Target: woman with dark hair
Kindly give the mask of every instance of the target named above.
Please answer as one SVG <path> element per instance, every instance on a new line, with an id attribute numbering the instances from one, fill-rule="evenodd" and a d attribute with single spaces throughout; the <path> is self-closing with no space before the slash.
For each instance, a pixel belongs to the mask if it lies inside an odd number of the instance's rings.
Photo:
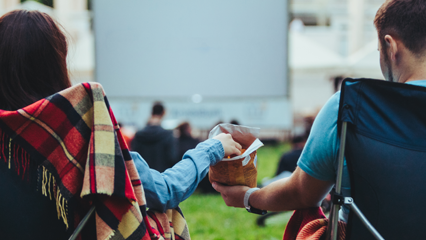
<path id="1" fill-rule="evenodd" d="M 34 11 L 17 10 L 5 14 L 0 19 L 0 110 L 17 110 L 71 86 L 66 65 L 67 45 L 66 38 L 55 21 L 45 13 Z M 70 235 L 63 223 L 57 217 L 56 204 L 31 188 L 2 162 L 0 168 L 0 238 L 11 239 L 38 238 L 54 239 L 52 238 L 63 239 Z M 32 175 L 31 183 L 37 181 Z"/>
<path id="2" fill-rule="evenodd" d="M 25 112 L 23 108 L 71 86 L 66 63 L 67 49 L 67 43 L 66 38 L 59 24 L 54 21 L 48 14 L 35 11 L 17 10 L 5 14 L 0 19 L 0 110 L 2 116 Z M 1 149 L 0 174 L 0 239 L 67 239 L 74 229 L 68 228 L 68 223 L 75 227 L 74 223 L 80 219 L 73 219 L 72 212 L 68 212 L 74 222 L 67 222 L 67 217 L 62 216 L 64 223 L 58 214 L 63 212 L 64 205 L 60 203 L 58 199 L 49 199 L 51 189 L 57 189 L 45 183 L 45 178 L 50 178 L 51 174 L 43 171 L 42 179 L 38 174 L 39 166 L 35 164 L 31 156 L 25 158 L 25 151 L 18 151 L 19 146 L 12 139 L 20 136 L 3 137 L 6 131 L 1 131 L 0 142 Z M 173 208 L 192 194 L 200 180 L 205 176 L 210 165 L 216 163 L 226 155 L 239 154 L 241 146 L 232 140 L 231 136 L 225 134 L 199 144 L 195 149 L 188 151 L 182 160 L 172 168 L 167 170 L 163 174 L 151 169 L 138 153 L 130 152 L 139 173 L 145 193 L 148 208 L 165 212 L 166 209 Z M 19 163 L 24 160 L 28 162 L 30 175 L 26 181 L 19 173 Z M 90 226 L 85 228 L 88 240 L 96 238 Z M 34 190 L 34 185 L 43 185 L 43 189 L 38 192 Z M 56 143 L 43 142 L 46 146 L 58 143 L 61 139 L 56 139 Z M 0 128 L 6 126 L 4 119 L 0 119 Z M 71 197 L 72 204 L 82 204 Z M 44 141 L 36 136 L 31 137 L 37 141 Z M 93 226 L 95 222 L 93 217 L 89 225 Z M 64 183 L 52 181 L 55 185 Z M 5 114 L 4 110 L 13 111 Z M 60 125 L 62 120 L 56 120 Z M 30 149 L 34 146 L 24 146 Z M 67 174 L 61 172 L 55 175 Z"/>
<path id="3" fill-rule="evenodd" d="M 191 126 L 188 122 L 184 122 L 177 126 L 176 128 L 179 134 L 179 136 L 177 140 L 178 148 L 178 157 L 177 161 L 181 159 L 185 153 L 187 151 L 196 147 L 196 146 L 200 141 L 192 136 L 191 131 L 192 131 Z"/>
<path id="4" fill-rule="evenodd" d="M 0 109 L 7 110 L 16 110 L 71 86 L 66 63 L 67 49 L 67 43 L 66 38 L 61 30 L 59 25 L 49 16 L 45 13 L 35 11 L 17 10 L 5 14 L 0 19 Z"/>

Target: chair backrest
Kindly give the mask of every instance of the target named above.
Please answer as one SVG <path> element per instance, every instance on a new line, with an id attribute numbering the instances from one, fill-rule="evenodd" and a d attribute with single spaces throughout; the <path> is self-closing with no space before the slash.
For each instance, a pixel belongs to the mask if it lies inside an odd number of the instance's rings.
<path id="1" fill-rule="evenodd" d="M 426 87 L 368 79 L 346 79 L 342 85 L 338 123 L 347 122 L 346 152 L 345 152 L 351 183 L 351 196 L 358 207 L 370 222 L 385 239 L 426 239 L 426 177 Z M 351 211 L 348 222 L 347 239 L 375 239 L 367 229 Z"/>

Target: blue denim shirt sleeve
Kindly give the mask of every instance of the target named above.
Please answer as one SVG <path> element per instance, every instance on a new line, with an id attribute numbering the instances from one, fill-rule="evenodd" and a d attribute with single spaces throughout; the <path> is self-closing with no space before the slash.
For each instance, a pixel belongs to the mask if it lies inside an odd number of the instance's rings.
<path id="1" fill-rule="evenodd" d="M 168 209 L 177 207 L 180 203 L 189 197 L 195 190 L 201 180 L 205 177 L 208 172 L 210 165 L 214 165 L 224 157 L 224 150 L 220 141 L 215 139 L 210 139 L 198 144 L 195 149 L 189 150 L 184 154 L 183 159 L 162 173 L 150 168 L 144 159 L 136 152 L 130 152 L 134 161 L 142 183 L 144 190 L 148 208 L 163 212 Z"/>

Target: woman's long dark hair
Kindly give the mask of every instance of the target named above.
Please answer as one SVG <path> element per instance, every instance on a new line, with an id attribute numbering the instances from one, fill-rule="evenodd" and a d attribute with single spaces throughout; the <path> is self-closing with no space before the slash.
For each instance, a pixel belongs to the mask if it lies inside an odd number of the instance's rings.
<path id="1" fill-rule="evenodd" d="M 0 19 L 0 109 L 9 110 L 16 110 L 71 86 L 67 69 L 66 59 L 67 53 L 67 43 L 66 38 L 59 26 L 48 14 L 37 11 L 17 10 L 5 14 Z"/>

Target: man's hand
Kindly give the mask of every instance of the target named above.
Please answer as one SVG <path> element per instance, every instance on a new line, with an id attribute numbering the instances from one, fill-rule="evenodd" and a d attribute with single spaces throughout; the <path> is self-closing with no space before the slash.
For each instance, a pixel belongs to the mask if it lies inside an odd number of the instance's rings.
<path id="1" fill-rule="evenodd" d="M 307 174 L 301 169 L 297 167 L 293 174 L 288 178 L 278 180 L 252 193 L 249 200 L 250 206 L 258 209 L 262 209 L 270 211 L 282 211 L 300 209 L 319 206 L 321 202 L 330 191 L 335 182 L 329 181 L 325 181 L 319 180 Z M 225 186 L 217 183 L 213 183 L 213 187 L 216 191 L 220 192 L 225 202 L 228 206 L 239 207 L 244 208 L 244 196 L 249 187 L 243 186 Z"/>
<path id="2" fill-rule="evenodd" d="M 221 133 L 216 136 L 212 138 L 215 139 L 219 140 L 222 144 L 225 154 L 224 156 L 226 157 L 232 155 L 241 155 L 241 150 L 242 148 L 240 144 L 234 141 L 231 135 L 232 134 L 230 134 Z"/>
<path id="3" fill-rule="evenodd" d="M 226 186 L 219 183 L 214 182 L 212 185 L 215 190 L 221 193 L 222 197 L 224 200 L 227 206 L 230 206 L 235 207 L 244 208 L 244 196 L 247 190 L 251 189 L 250 188 L 246 186 L 239 186 L 241 185 L 235 186 Z"/>

